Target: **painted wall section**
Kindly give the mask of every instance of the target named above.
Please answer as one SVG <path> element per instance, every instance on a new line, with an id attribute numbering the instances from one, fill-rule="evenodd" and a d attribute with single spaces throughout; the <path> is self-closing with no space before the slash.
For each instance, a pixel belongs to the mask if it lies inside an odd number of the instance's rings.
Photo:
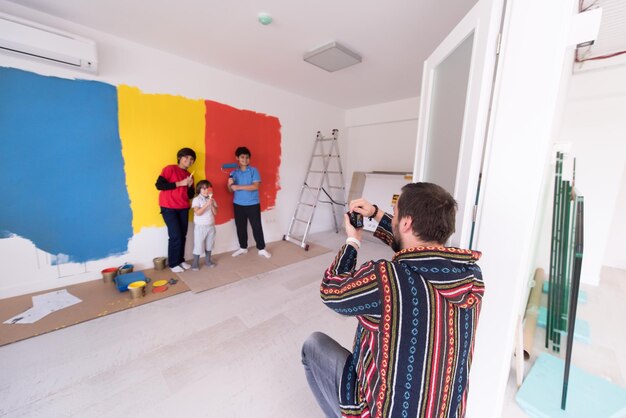
<path id="1" fill-rule="evenodd" d="M 278 118 L 260 113 L 239 109 L 212 101 L 206 101 L 206 178 L 213 183 L 215 198 L 220 206 L 216 218 L 216 224 L 222 224 L 234 218 L 232 202 L 232 195 L 227 190 L 227 181 L 230 170 L 221 170 L 223 164 L 236 162 L 235 151 L 238 146 L 245 146 L 251 151 L 250 165 L 257 168 L 261 177 L 261 182 L 259 190 L 260 203 L 262 212 L 275 207 L 277 193 L 280 189 L 279 180 L 279 169 L 281 161 L 281 137 L 280 130 L 281 126 Z"/>
<path id="2" fill-rule="evenodd" d="M 3 202 L 0 206 L 0 239 L 15 234 L 30 240 L 39 248 L 54 255 L 64 255 L 58 261 L 87 261 L 126 251 L 128 242 L 132 235 L 129 199 L 126 189 L 117 119 L 117 96 L 115 87 L 101 82 L 68 80 L 54 77 L 46 77 L 16 69 L 0 68 L 0 130 L 2 137 L 0 144 L 0 177 L 8 187 L 4 188 Z"/>
<path id="3" fill-rule="evenodd" d="M 197 157 L 196 161 L 189 171 L 193 173 L 195 182 L 204 179 L 205 155 L 204 136 L 205 128 L 204 123 L 205 107 L 203 101 L 165 94 L 144 94 L 137 88 L 122 85 L 118 87 L 119 109 L 119 128 L 125 165 L 128 193 L 130 197 L 130 205 L 133 214 L 132 229 L 137 234 L 143 227 L 164 226 L 158 203 L 158 193 L 155 183 L 163 167 L 177 162 L 176 155 L 179 149 L 187 146 L 195 150 Z"/>

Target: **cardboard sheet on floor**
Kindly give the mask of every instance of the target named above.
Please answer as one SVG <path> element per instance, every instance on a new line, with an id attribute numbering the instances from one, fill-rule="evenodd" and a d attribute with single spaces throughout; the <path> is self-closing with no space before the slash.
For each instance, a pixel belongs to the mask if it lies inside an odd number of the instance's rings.
<path id="1" fill-rule="evenodd" d="M 216 263 L 216 267 L 210 268 L 204 265 L 204 259 L 201 259 L 200 270 L 196 271 L 188 270 L 177 275 L 189 286 L 192 292 L 197 293 L 238 281 L 244 278 L 250 277 L 330 252 L 330 249 L 314 244 L 309 244 L 309 250 L 305 251 L 297 245 L 286 241 L 278 241 L 267 244 L 266 248 L 273 256 L 268 259 L 258 255 L 256 248 L 250 248 L 248 253 L 232 258 L 232 252 L 219 254 L 212 257 L 212 261 Z"/>
<path id="2" fill-rule="evenodd" d="M 129 292 L 119 292 L 114 283 L 104 283 L 101 279 L 55 289 L 0 300 L 0 323 L 28 310 L 32 307 L 32 297 L 64 289 L 69 293 L 82 300 L 82 302 L 53 312 L 30 324 L 0 324 L 0 346 L 42 334 L 93 319 L 102 316 L 175 295 L 189 290 L 186 284 L 180 280 L 176 285 L 170 286 L 167 291 L 160 293 L 151 293 L 151 284 L 148 284 L 145 297 L 132 300 Z M 153 281 L 163 279 L 168 280 L 176 276 L 168 269 L 159 271 L 149 269 L 142 272 Z"/>

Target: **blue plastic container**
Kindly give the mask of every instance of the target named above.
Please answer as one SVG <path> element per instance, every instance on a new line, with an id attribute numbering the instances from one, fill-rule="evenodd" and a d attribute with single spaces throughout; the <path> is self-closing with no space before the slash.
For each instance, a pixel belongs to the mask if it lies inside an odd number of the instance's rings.
<path id="1" fill-rule="evenodd" d="M 138 281 L 145 281 L 146 278 L 143 272 L 133 272 L 116 276 L 114 280 L 117 287 L 120 292 L 128 291 L 128 285 L 133 282 Z"/>

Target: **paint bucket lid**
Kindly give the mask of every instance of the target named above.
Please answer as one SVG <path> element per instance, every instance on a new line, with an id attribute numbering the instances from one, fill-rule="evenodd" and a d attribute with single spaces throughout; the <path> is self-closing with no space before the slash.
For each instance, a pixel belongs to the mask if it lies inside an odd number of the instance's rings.
<path id="1" fill-rule="evenodd" d="M 106 268 L 101 271 L 103 273 L 110 273 L 117 272 L 118 268 L 114 267 L 110 267 L 112 268 Z"/>
<path id="2" fill-rule="evenodd" d="M 163 286 L 153 287 L 152 290 L 153 293 L 158 293 L 165 292 L 168 288 L 168 286 L 166 285 Z"/>
<path id="3" fill-rule="evenodd" d="M 155 288 L 166 286 L 168 282 L 166 281 L 168 280 L 157 280 L 159 281 L 155 281 L 152 286 Z"/>

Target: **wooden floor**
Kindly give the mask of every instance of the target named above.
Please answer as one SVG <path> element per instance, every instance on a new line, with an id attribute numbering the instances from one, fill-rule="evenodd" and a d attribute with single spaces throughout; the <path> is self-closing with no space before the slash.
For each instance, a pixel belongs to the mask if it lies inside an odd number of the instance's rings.
<path id="1" fill-rule="evenodd" d="M 346 237 L 330 232 L 312 235 L 312 241 L 333 249 L 330 253 L 229 285 L 198 294 L 185 293 L 0 348 L 0 416 L 21 417 L 272 417 L 323 417 L 308 389 L 300 361 L 300 345 L 311 332 L 318 330 L 328 333 L 345 346 L 350 348 L 356 323 L 354 319 L 339 317 L 321 304 L 318 291 L 322 273 Z M 392 251 L 369 236 L 359 255 L 359 261 L 389 257 Z M 513 402 L 514 393 L 508 393 L 503 417 L 525 416 Z M 620 364 L 622 377 L 625 365 L 623 357 Z"/>

